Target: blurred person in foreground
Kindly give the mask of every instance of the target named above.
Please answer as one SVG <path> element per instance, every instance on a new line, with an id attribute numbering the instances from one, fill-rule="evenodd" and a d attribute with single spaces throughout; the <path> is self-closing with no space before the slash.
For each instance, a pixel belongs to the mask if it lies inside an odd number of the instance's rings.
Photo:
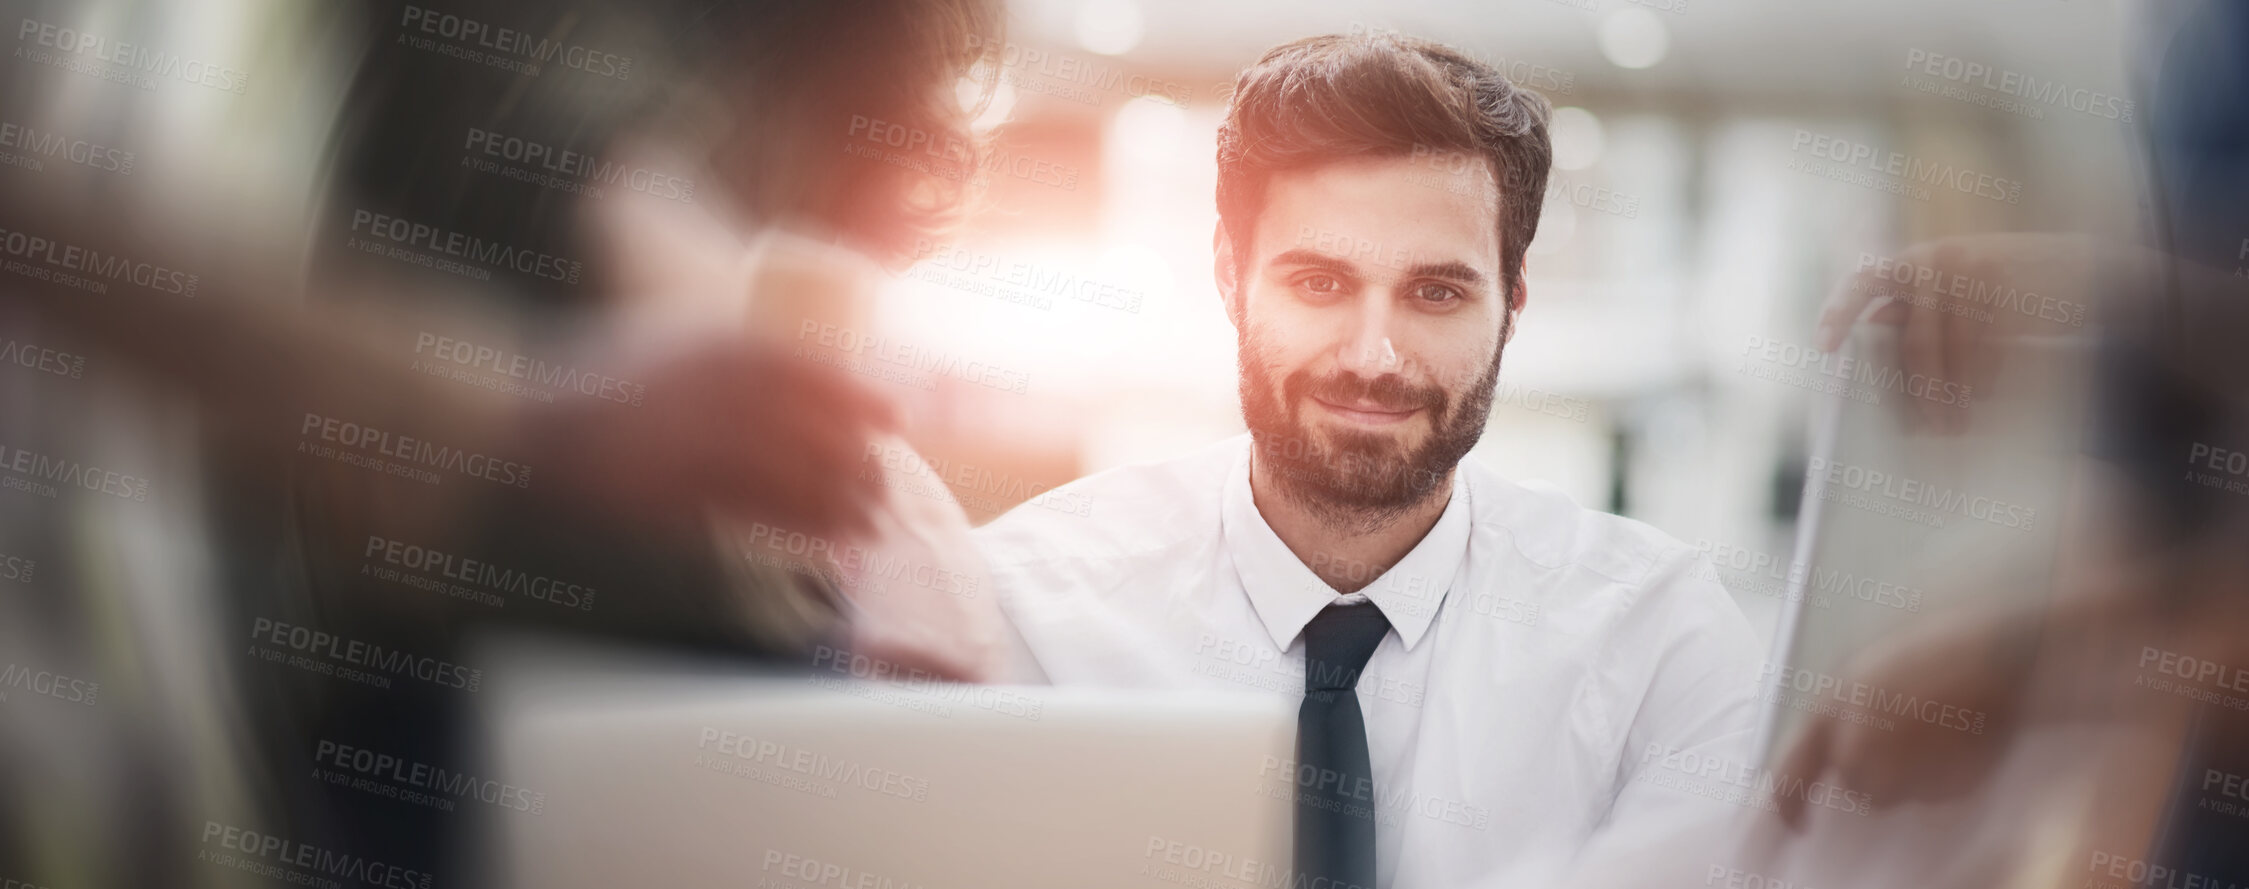
<path id="1" fill-rule="evenodd" d="M 1249 432 L 1180 459 L 1102 472 L 1061 489 L 1098 506 L 1085 518 L 1020 507 L 977 532 L 1031 676 L 1055 683 L 1250 689 L 1300 702 L 1296 761 L 1270 763 L 1263 778 L 1297 805 L 1293 885 L 1345 887 L 1529 884 L 1558 875 L 1596 834 L 1648 828 L 1701 810 L 1650 776 L 1636 752 L 1654 747 L 1712 756 L 1743 756 L 1755 721 L 1749 693 L 1759 645 L 1727 593 L 1697 570 L 1695 550 L 1640 523 L 1578 507 L 1554 491 L 1516 485 L 1466 455 L 1485 430 L 1501 362 L 1529 299 L 1523 257 L 1536 229 L 1551 156 L 1546 103 L 1480 62 L 1433 42 L 1393 35 L 1313 37 L 1275 47 L 1241 75 L 1219 136 L 1214 278 L 1239 338 L 1240 394 Z"/>
<path id="2" fill-rule="evenodd" d="M 1864 701 L 1850 701 L 1836 718 L 1816 717 L 1784 745 L 1776 772 L 1803 781 L 1831 780 L 1859 791 L 1880 817 L 1860 821 L 1786 798 L 1727 840 L 1709 834 L 1643 859 L 1644 870 L 1613 885 L 1995 885 L 2194 889 L 2249 885 L 2249 548 L 2249 288 L 2240 271 L 2249 246 L 2249 118 L 2238 98 L 2249 85 L 2249 11 L 2233 3 L 2149 6 L 2179 13 L 2160 44 L 2147 114 L 2153 243 L 2143 246 L 2072 233 L 1970 233 L 1916 245 L 1898 253 L 1899 263 L 1932 272 L 1905 286 L 1865 271 L 1837 287 L 1819 319 L 1822 349 L 1839 349 L 1854 324 L 1896 325 L 1898 367 L 1987 389 L 2018 345 L 2074 334 L 2069 326 L 2025 312 L 1980 313 L 1954 280 L 2097 307 L 2085 395 L 2091 407 L 2055 560 L 2053 588 L 2031 603 L 1981 602 L 1885 637 L 1852 659 L 1840 682 L 1899 700 L 1988 714 L 1983 731 L 1970 733 L 1916 719 L 1886 720 Z M 1940 437 L 1989 418 L 1971 414 L 1945 422 L 1932 411 L 1910 424 Z"/>
<path id="3" fill-rule="evenodd" d="M 963 209 L 977 157 L 967 123 L 980 106 L 955 94 L 999 21 L 991 3 L 745 1 L 677 4 L 379 3 L 329 10 L 285 37 L 325 41 L 359 64 L 337 109 L 321 204 L 303 249 L 244 243 L 177 198 L 204 183 L 162 180 L 127 190 L 53 176 L 9 178 L 5 228 L 62 244 L 203 271 L 194 299 L 142 299 L 13 281 L 0 302 L 13 339 L 68 338 L 96 357 L 104 386 L 8 404 L 10 445 L 57 453 L 112 452 L 120 430 L 152 430 L 139 453 L 167 457 L 150 505 L 9 500 L 7 552 L 38 552 L 35 592 L 0 602 L 0 635 L 16 655 L 108 686 L 100 705 L 41 720 L 13 708 L 0 726 L 0 878 L 69 886 L 235 884 L 257 873 L 391 885 L 459 885 L 468 820 L 493 805 L 530 815 L 546 801 L 467 760 L 463 734 L 482 672 L 473 644 L 490 633 L 533 630 L 784 665 L 825 643 L 955 676 L 983 675 L 987 645 L 950 596 L 889 595 L 876 613 L 857 608 L 849 566 L 750 560 L 742 528 L 778 528 L 946 565 L 970 549 L 928 529 L 966 527 L 954 503 L 893 496 L 861 470 L 868 444 L 898 425 L 896 408 L 833 370 L 780 349 L 770 329 L 792 314 L 851 315 L 860 267 L 902 264 Z M 495 176 L 474 167 L 479 134 L 655 171 L 701 188 L 599 193 L 549 169 Z M 429 52 L 466 22 L 573 44 L 583 65 L 489 65 L 498 53 Z M 921 171 L 853 154 L 853 117 L 878 117 L 941 135 L 959 149 Z M 599 383 L 531 397 L 488 383 L 521 366 L 553 367 Z M 483 275 L 461 274 L 463 242 L 507 251 Z M 452 365 L 445 341 L 504 359 Z"/>

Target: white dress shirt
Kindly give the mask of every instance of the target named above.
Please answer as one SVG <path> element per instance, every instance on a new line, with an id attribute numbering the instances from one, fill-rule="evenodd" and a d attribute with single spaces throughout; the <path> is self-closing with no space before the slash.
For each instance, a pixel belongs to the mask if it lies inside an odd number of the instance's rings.
<path id="1" fill-rule="evenodd" d="M 1754 685 L 1763 651 L 1743 615 L 1691 548 L 1639 522 L 1577 507 L 1560 493 L 1512 484 L 1472 457 L 1462 460 L 1443 516 L 1411 552 L 1361 591 L 1392 624 L 1356 686 L 1366 720 L 1375 787 L 1378 881 L 1382 887 L 1550 886 L 1600 831 L 1634 832 L 1736 810 L 1678 787 L 1692 778 L 1661 772 L 1697 762 L 1747 763 L 1756 718 Z M 1020 637 L 1020 680 L 1082 685 L 1227 688 L 1267 692 L 1295 703 L 1303 696 L 1303 626 L 1340 596 L 1289 550 L 1259 514 L 1249 485 L 1250 438 L 1244 434 L 1176 460 L 1107 470 L 1019 507 L 976 532 L 1005 612 Z M 1276 798 L 1293 793 L 1291 763 L 1268 774 Z"/>

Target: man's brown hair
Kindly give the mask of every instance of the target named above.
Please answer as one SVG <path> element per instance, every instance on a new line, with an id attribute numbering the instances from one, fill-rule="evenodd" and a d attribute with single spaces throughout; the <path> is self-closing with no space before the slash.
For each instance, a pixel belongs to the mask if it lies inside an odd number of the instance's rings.
<path id="1" fill-rule="evenodd" d="M 1547 123 L 1551 108 L 1543 97 L 1512 85 L 1498 70 L 1440 43 L 1391 33 L 1314 36 L 1274 47 L 1240 75 L 1217 141 L 1217 203 L 1221 224 L 1235 248 L 1236 274 L 1241 275 L 1270 174 L 1359 157 L 1431 156 L 1458 151 L 1489 161 L 1499 192 L 1498 223 L 1503 284 L 1509 307 L 1516 306 L 1518 275 L 1527 246 L 1535 234 L 1551 160 Z"/>

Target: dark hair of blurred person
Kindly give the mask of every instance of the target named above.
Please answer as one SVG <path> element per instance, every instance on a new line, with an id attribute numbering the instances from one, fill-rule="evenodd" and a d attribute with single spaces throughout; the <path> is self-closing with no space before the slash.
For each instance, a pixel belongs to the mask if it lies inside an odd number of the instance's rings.
<path id="1" fill-rule="evenodd" d="M 348 207 L 371 205 L 417 221 L 508 239 L 510 244 L 578 258 L 590 254 L 582 211 L 595 199 L 470 169 L 460 162 L 469 129 L 605 161 L 626 137 L 652 135 L 708 152 L 697 160 L 723 179 L 698 184 L 692 202 L 719 205 L 751 226 L 787 225 L 822 236 L 890 265 L 911 260 L 918 240 L 942 235 L 967 209 L 982 144 L 969 125 L 994 83 L 979 82 L 979 99 L 964 102 L 956 87 L 998 43 L 999 10 L 990 0 L 920 2 L 784 0 L 636 3 L 589 0 L 561 4 L 468 0 L 445 5 L 444 12 L 487 22 L 506 22 L 544 38 L 618 49 L 631 66 L 623 77 L 579 73 L 550 62 L 536 77 L 449 62 L 391 40 L 378 40 L 351 87 L 332 139 L 332 203 L 326 224 L 349 227 Z M 893 164 L 852 152 L 871 120 L 957 149 L 917 154 L 918 165 Z M 604 282 L 597 270 L 577 285 L 547 286 L 535 279 L 508 281 L 543 306 L 580 304 Z M 408 7 L 386 4 L 375 33 L 384 35 Z M 340 258 L 343 237 L 322 240 Z"/>
<path id="2" fill-rule="evenodd" d="M 613 198 L 470 169 L 462 145 L 471 128 L 600 159 L 636 142 L 701 153 L 693 206 L 731 223 L 745 241 L 762 229 L 788 228 L 891 265 L 907 260 L 918 241 L 941 234 L 968 207 L 979 151 L 959 84 L 998 42 L 999 8 L 988 0 L 760 0 L 678 2 L 472 0 L 364 6 L 361 57 L 324 154 L 328 185 L 306 291 L 315 304 L 349 304 L 428 322 L 434 333 L 497 331 L 509 351 L 552 358 L 604 323 L 597 315 L 624 294 L 591 210 Z M 789 659 L 834 620 L 832 596 L 815 578 L 747 567 L 699 531 L 713 499 L 757 500 L 758 491 L 718 490 L 745 447 L 832 424 L 853 409 L 830 369 L 730 348 L 705 356 L 677 355 L 648 386 L 649 404 L 626 407 L 564 391 L 558 403 L 518 402 L 489 421 L 539 451 L 523 461 L 541 474 L 522 490 L 451 476 L 435 486 L 304 455 L 277 461 L 296 428 L 262 430 L 267 447 L 210 449 L 206 512 L 225 638 L 214 649 L 240 657 L 240 635 L 258 620 L 299 627 L 443 663 L 463 664 L 473 640 L 490 629 L 527 627 L 735 657 Z M 472 698 L 460 689 L 401 680 L 379 688 L 249 657 L 229 664 L 239 699 L 221 713 L 240 743 L 232 770 L 244 774 L 247 828 L 436 875 L 435 885 L 458 885 L 472 814 L 393 799 L 317 779 L 323 741 L 453 770 L 473 768 L 461 743 Z M 342 416 L 388 433 L 449 444 L 480 439 L 417 396 L 457 385 L 407 371 L 411 336 L 394 351 L 336 352 L 282 372 L 312 378 L 363 377 L 369 395 L 336 405 L 336 389 L 286 385 L 232 398 L 273 400 L 258 412 Z M 383 214 L 520 251 L 584 262 L 568 280 L 500 270 L 484 280 L 348 250 L 356 214 Z M 462 600 L 368 575 L 372 540 L 393 540 L 582 588 L 588 608 L 508 596 L 502 604 Z M 403 22 L 446 15 L 613 55 L 607 74 L 550 61 L 533 73 L 426 50 Z M 198 884 L 214 878 L 195 862 L 206 819 L 228 819 L 158 785 L 142 795 L 150 825 L 133 844 L 144 869 L 120 880 L 133 885 Z M 862 117 L 931 132 L 958 150 L 911 167 L 845 151 Z M 579 495 L 607 474 L 613 489 L 663 489 L 658 513 L 615 514 Z M 821 467 L 774 460 L 784 481 L 829 478 L 859 458 L 839 437 Z M 813 486 L 795 496 L 814 508 L 831 498 Z"/>

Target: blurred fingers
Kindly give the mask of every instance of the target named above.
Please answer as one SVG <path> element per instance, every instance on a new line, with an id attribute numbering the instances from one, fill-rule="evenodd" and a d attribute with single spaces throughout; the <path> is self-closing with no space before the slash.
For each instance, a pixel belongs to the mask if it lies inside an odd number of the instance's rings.
<path id="1" fill-rule="evenodd" d="M 1841 346 L 1852 327 L 1880 291 L 1879 281 L 1863 272 L 1845 277 L 1830 293 L 1821 311 L 1816 335 L 1819 346 L 1823 351 L 1833 352 Z"/>
<path id="2" fill-rule="evenodd" d="M 1783 781 L 1799 781 L 1807 784 L 1818 779 L 1826 771 L 1832 727 L 1827 720 L 1814 718 L 1798 737 L 1776 773 L 1776 778 Z M 1781 822 L 1790 830 L 1800 830 L 1803 824 L 1807 804 L 1801 794 L 1777 794 L 1775 798 Z"/>
<path id="3" fill-rule="evenodd" d="M 1986 384 L 1976 382 L 1993 363 L 1992 344 L 1988 342 L 1989 324 L 1961 312 L 1943 317 L 1943 335 L 1944 361 L 1948 372 L 1946 376 L 1932 379 L 1923 397 L 1941 410 L 1948 431 L 1962 432 L 1967 426 L 1973 393 L 1985 388 Z"/>
<path id="4" fill-rule="evenodd" d="M 1900 357 L 1906 373 L 1941 379 L 1946 376 L 1943 321 L 1937 314 L 1917 308 L 1908 315 L 1900 336 Z M 1943 431 L 1946 419 L 1942 414 L 1943 406 L 1926 399 L 1909 399 L 1908 428 Z"/>

